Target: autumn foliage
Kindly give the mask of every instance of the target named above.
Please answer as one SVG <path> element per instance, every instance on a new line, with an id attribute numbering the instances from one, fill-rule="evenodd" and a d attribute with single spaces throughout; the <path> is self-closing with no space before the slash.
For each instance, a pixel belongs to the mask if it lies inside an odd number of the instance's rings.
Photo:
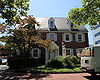
<path id="1" fill-rule="evenodd" d="M 5 43 L 6 48 L 11 49 L 9 50 L 13 50 L 14 54 L 15 53 L 19 52 L 21 55 L 22 56 L 30 56 L 30 54 L 31 50 L 35 47 L 42 47 L 47 48 L 49 52 L 53 52 L 55 49 L 55 48 L 51 42 L 51 41 L 50 39 L 46 39 L 46 40 L 41 39 L 41 34 L 40 36 L 39 28 L 37 29 L 35 29 L 35 25 L 39 26 L 39 24 L 35 19 L 35 18 L 30 16 L 26 16 L 24 19 L 20 19 L 20 21 L 17 27 L 13 30 L 11 30 L 11 34 L 9 36 L 5 36 L 1 38 L 0 39 L 3 43 L 3 40 L 6 44 Z"/>

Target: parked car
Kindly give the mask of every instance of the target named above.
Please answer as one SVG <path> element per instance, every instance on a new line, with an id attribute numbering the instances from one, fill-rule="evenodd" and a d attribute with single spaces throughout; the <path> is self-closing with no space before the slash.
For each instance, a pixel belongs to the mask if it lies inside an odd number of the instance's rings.
<path id="1" fill-rule="evenodd" d="M 0 65 L 7 65 L 7 59 L 0 59 Z"/>

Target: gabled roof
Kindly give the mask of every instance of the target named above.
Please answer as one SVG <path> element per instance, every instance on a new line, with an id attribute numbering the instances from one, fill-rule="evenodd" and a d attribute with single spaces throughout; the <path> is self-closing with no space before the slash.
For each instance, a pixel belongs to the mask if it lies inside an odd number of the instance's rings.
<path id="1" fill-rule="evenodd" d="M 39 25 L 40 30 L 49 31 L 75 31 L 84 32 L 88 32 L 86 28 L 83 26 L 77 26 L 77 29 L 71 28 L 71 27 L 68 23 L 67 19 L 65 18 L 59 18 L 55 17 L 53 18 L 55 21 L 55 28 L 51 29 L 50 30 L 48 22 L 50 18 L 44 17 L 38 17 L 37 16 L 36 21 L 39 22 L 40 26 Z M 37 25 L 36 28 L 38 27 Z"/>
<path id="2" fill-rule="evenodd" d="M 79 26 L 73 25 L 77 27 L 76 29 L 72 27 L 71 26 L 70 22 L 68 22 L 66 18 L 62 18 L 54 17 L 55 18 L 51 17 L 50 18 L 44 17 L 38 17 L 37 16 L 36 21 L 39 22 L 40 26 L 37 26 L 36 24 L 35 28 L 38 29 L 42 30 L 43 31 L 73 31 L 84 32 L 88 32 L 86 28 L 84 27 L 86 26 Z M 50 28 L 49 24 L 50 26 L 49 21 L 51 20 L 49 19 L 54 20 L 54 22 L 55 28 Z M 17 23 L 16 28 L 18 28 L 19 24 L 18 25 Z M 23 25 L 25 26 L 21 26 L 24 27 L 28 24 Z M 21 17 L 24 18 L 26 17 Z"/>

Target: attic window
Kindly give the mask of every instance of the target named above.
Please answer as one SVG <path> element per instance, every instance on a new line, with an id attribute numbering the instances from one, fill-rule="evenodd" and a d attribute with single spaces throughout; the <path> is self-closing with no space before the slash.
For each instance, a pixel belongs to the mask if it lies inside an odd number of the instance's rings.
<path id="1" fill-rule="evenodd" d="M 48 24 L 49 28 L 55 28 L 55 20 L 52 18 L 51 17 L 48 21 Z"/>
<path id="2" fill-rule="evenodd" d="M 52 21 L 50 21 L 50 28 L 53 28 L 54 26 L 54 22 Z"/>

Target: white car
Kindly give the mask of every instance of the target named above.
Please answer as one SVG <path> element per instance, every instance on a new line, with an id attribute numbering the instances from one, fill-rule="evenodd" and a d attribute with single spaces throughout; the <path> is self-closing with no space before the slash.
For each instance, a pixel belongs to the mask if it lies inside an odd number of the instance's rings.
<path id="1" fill-rule="evenodd" d="M 7 65 L 7 59 L 0 59 L 0 65 Z"/>

